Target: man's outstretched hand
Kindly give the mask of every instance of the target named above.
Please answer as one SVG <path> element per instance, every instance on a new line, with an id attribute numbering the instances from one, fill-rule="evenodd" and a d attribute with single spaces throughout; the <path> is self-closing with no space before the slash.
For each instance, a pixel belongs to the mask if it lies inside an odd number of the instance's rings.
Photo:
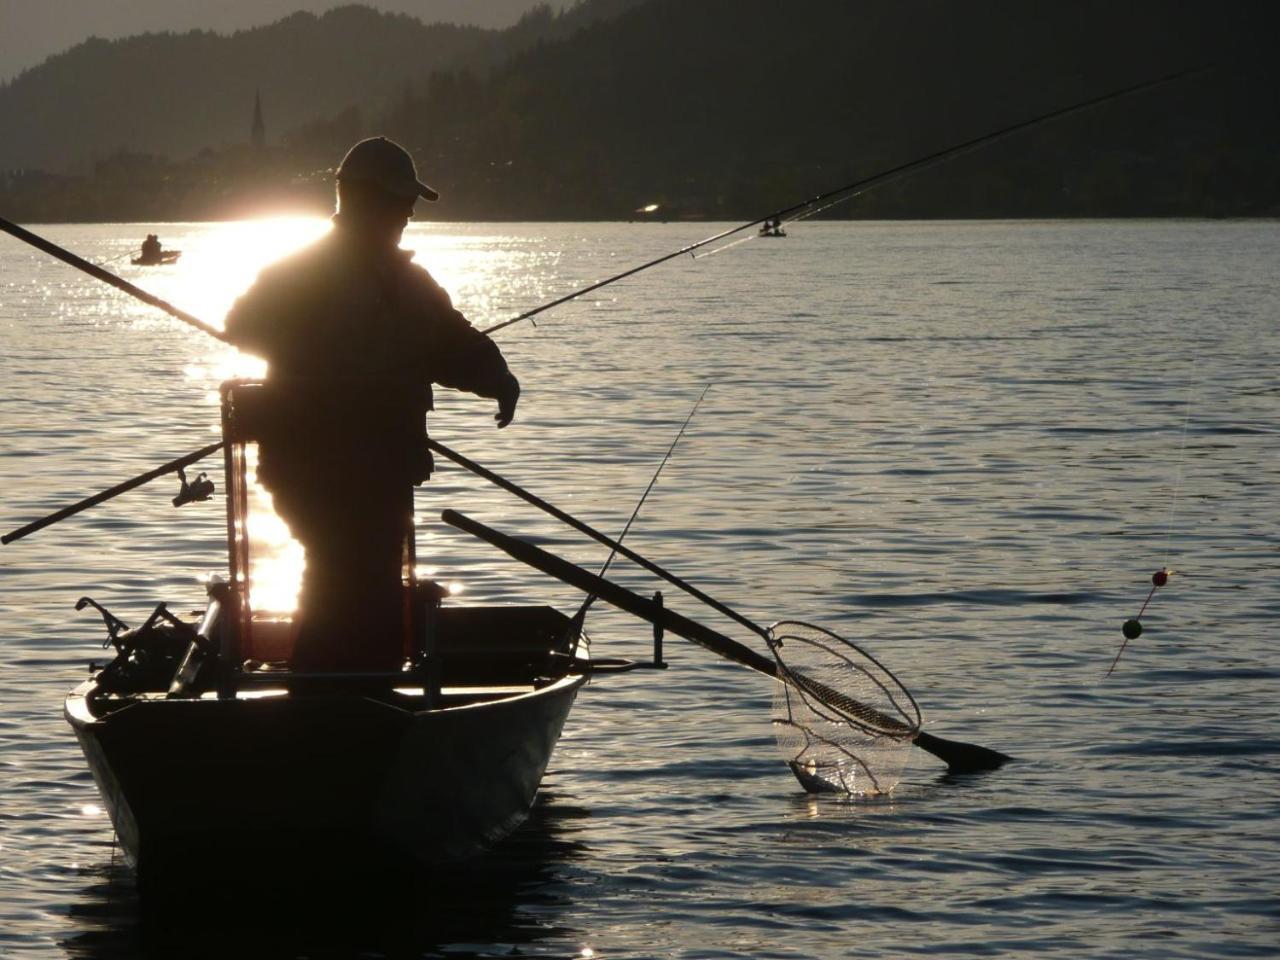
<path id="1" fill-rule="evenodd" d="M 520 386 L 517 378 L 513 375 L 508 374 L 507 379 L 497 397 L 498 410 L 494 418 L 499 429 L 506 427 L 513 419 L 520 394 Z"/>

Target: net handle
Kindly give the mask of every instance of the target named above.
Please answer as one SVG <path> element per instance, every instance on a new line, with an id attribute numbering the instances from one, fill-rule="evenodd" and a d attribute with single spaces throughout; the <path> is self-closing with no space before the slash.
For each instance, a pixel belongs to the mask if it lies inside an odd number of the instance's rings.
<path id="1" fill-rule="evenodd" d="M 441 516 L 445 522 L 496 547 L 515 559 L 586 593 L 594 593 L 609 604 L 671 631 L 718 654 L 776 679 L 781 679 L 776 662 L 711 629 L 679 615 L 669 609 L 527 542 L 511 537 L 453 510 L 445 510 Z M 946 740 L 917 730 L 911 741 L 947 764 L 950 773 L 969 773 L 996 769 L 1013 758 L 997 751 L 961 742 Z M 816 697 L 824 702 L 829 696 L 838 702 L 843 697 L 838 692 L 806 678 Z"/>

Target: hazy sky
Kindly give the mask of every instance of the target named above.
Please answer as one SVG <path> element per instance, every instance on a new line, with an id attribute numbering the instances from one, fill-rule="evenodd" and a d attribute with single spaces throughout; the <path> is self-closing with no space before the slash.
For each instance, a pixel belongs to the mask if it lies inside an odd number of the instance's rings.
<path id="1" fill-rule="evenodd" d="M 263 0 L 0 0 L 0 81 L 4 81 L 91 36 L 115 38 L 151 31 L 185 31 L 198 28 L 226 32 L 269 23 L 298 10 L 320 12 L 356 0 Z M 360 0 L 366 5 L 389 11 L 407 13 L 427 22 L 445 21 L 501 28 L 515 22 L 524 11 L 538 4 L 536 0 Z M 557 10 L 569 5 L 569 0 L 551 0 Z"/>

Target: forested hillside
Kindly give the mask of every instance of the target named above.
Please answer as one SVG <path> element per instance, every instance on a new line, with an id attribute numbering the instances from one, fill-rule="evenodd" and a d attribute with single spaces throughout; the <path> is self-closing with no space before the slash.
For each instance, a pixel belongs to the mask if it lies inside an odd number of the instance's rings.
<path id="1" fill-rule="evenodd" d="M 755 215 L 1003 126 L 1152 78 L 1208 66 L 1214 68 L 1037 128 L 867 194 L 833 214 L 863 216 L 1275 215 L 1280 212 L 1280 85 L 1267 42 L 1265 6 L 1238 0 L 1087 0 L 1055 5 L 1008 0 L 963 4 L 944 0 L 591 0 L 559 18 L 545 11 L 504 32 L 427 25 L 361 8 L 344 8 L 319 18 L 302 15 L 227 39 L 195 34 L 85 45 L 0 93 L 0 123 L 43 145 L 39 163 L 54 169 L 64 150 L 98 162 L 93 181 L 9 181 L 7 208 L 28 203 L 26 216 L 183 218 L 242 214 L 251 203 L 322 209 L 332 201 L 326 172 L 356 137 L 381 132 L 410 145 L 426 177 L 446 195 L 432 213 L 449 218 L 626 218 L 648 203 L 659 205 L 653 216 L 731 218 Z M 260 88 L 271 132 L 265 151 L 247 151 L 249 109 Z M 38 82 L 50 109 L 11 116 L 19 86 Z M 165 90 L 184 73 L 218 78 L 180 95 Z M 141 100 L 120 120 L 121 79 Z M 222 59 L 231 44 L 238 59 L 233 70 Z M 135 47 L 147 57 L 120 58 Z"/>
<path id="2" fill-rule="evenodd" d="M 55 173 L 87 172 L 95 162 L 120 152 L 154 154 L 176 160 L 246 140 L 256 92 L 261 91 L 268 125 L 275 136 L 354 107 L 373 116 L 426 83 L 431 72 L 446 69 L 484 70 L 539 41 L 562 35 L 593 19 L 628 7 L 626 0 L 596 0 L 560 17 L 540 8 L 506 31 L 428 23 L 355 5 L 335 8 L 320 16 L 299 12 L 268 26 L 222 35 L 206 32 L 148 34 L 115 41 L 91 39 L 0 86 L 0 169 L 35 168 Z"/>
<path id="3" fill-rule="evenodd" d="M 644 203 L 657 202 L 670 214 L 734 217 L 756 214 L 1015 122 L 1142 81 L 1214 62 L 1218 69 L 1039 128 L 874 192 L 838 214 L 898 216 L 988 216 L 1280 212 L 1280 85 L 1274 63 L 1250 48 L 1249 17 L 1261 24 L 1259 9 L 1242 3 L 1080 0 L 1055 6 L 1011 0 L 961 4 L 946 0 L 813 0 L 789 5 L 767 0 L 652 0 L 615 20 L 599 24 L 562 43 L 538 46 L 496 69 L 487 83 L 431 91 L 387 121 L 388 128 L 414 145 L 436 178 L 508 215 L 538 216 L 552 206 L 566 215 L 622 214 Z"/>

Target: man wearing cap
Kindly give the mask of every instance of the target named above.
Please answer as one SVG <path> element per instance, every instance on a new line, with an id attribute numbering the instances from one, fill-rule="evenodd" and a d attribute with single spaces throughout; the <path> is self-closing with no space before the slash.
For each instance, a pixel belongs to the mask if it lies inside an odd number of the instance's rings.
<path id="1" fill-rule="evenodd" d="M 433 406 L 432 383 L 496 400 L 498 428 L 510 424 L 521 390 L 497 346 L 455 310 L 448 295 L 399 243 L 418 197 L 436 201 L 438 193 L 420 181 L 408 152 L 382 137 L 359 141 L 346 155 L 337 172 L 338 209 L 330 232 L 312 245 L 265 269 L 227 315 L 225 328 L 231 343 L 268 361 L 267 389 L 273 394 L 274 422 L 259 440 L 258 478 L 272 495 L 277 511 L 306 550 L 293 669 L 302 672 L 389 670 L 398 667 L 403 649 L 401 570 L 403 537 L 412 517 L 412 487 L 428 477 L 432 463 L 425 442 L 424 416 Z"/>

